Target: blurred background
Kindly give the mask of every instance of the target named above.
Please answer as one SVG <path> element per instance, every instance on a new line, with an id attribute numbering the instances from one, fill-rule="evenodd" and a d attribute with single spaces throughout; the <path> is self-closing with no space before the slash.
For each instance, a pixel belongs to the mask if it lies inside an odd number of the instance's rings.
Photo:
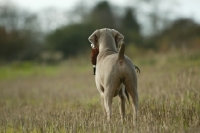
<path id="1" fill-rule="evenodd" d="M 105 1 L 97 0 L 0 0 L 0 126 L 0 132 L 8 133 L 15 132 L 42 132 L 70 132 L 105 132 L 105 124 L 101 107 L 100 96 L 95 85 L 91 61 L 91 47 L 88 38 L 96 29 L 107 28 L 115 29 L 125 36 L 124 40 L 126 45 L 125 53 L 142 72 L 137 74 L 138 82 L 139 103 L 138 132 L 146 133 L 169 132 L 183 133 L 184 132 L 199 133 L 200 129 L 200 29 L 200 0 L 109 0 Z M 114 122 L 111 126 L 110 132 L 133 132 L 132 117 L 132 113 L 131 106 L 127 106 L 127 125 L 121 127 L 117 98 L 113 102 L 113 116 Z"/>
<path id="2" fill-rule="evenodd" d="M 118 0 L 120 1 L 110 0 L 105 1 L 95 0 L 92 2 L 89 0 L 56 0 L 46 1 L 36 0 L 32 1 L 18 0 L 0 0 L 0 63 L 1 65 L 16 61 L 56 62 L 81 54 L 90 52 L 90 44 L 88 38 L 94 30 L 106 27 L 115 29 L 122 33 L 125 37 L 125 41 L 127 45 L 127 49 L 131 49 L 135 55 L 147 53 L 145 51 L 162 52 L 179 49 L 200 49 L 200 11 L 198 5 L 200 5 L 200 1 L 196 0 L 189 1 L 185 0 L 170 0 L 166 1 L 162 0 Z"/>

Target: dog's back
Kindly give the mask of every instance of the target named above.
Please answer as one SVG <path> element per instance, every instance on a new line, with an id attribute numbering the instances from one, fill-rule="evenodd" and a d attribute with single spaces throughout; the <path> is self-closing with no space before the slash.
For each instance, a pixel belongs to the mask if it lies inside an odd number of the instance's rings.
<path id="1" fill-rule="evenodd" d="M 125 47 L 124 43 L 122 43 L 118 53 L 114 52 L 111 51 L 98 56 L 97 71 L 97 76 L 99 76 L 103 79 L 106 79 L 103 77 L 106 77 L 111 78 L 109 77 L 115 78 L 116 82 L 120 82 L 120 83 L 126 78 L 124 77 L 130 76 L 134 77 L 134 80 L 135 78 L 137 83 L 137 80 L 136 73 L 134 67 L 134 66 L 132 62 L 128 57 L 124 55 Z M 102 68 L 105 72 L 106 70 L 106 73 L 102 73 Z M 108 75 L 110 76 L 107 76 Z"/>

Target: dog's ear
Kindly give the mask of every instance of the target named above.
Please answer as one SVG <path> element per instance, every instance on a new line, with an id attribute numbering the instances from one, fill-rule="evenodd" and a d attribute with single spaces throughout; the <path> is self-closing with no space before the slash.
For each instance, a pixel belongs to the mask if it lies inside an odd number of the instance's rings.
<path id="1" fill-rule="evenodd" d="M 93 44 L 93 48 L 97 48 L 98 46 L 98 35 L 99 31 L 97 30 L 95 31 L 94 31 L 90 37 L 87 39 Z"/>
<path id="2" fill-rule="evenodd" d="M 118 47 L 119 44 L 123 41 L 124 37 L 122 34 L 117 31 L 113 29 L 112 28 L 112 32 L 113 36 L 115 39 L 116 46 Z"/>

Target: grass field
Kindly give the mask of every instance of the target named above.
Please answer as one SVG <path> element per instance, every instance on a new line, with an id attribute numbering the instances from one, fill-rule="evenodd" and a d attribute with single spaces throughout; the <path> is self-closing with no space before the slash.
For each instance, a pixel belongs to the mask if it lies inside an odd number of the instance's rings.
<path id="1" fill-rule="evenodd" d="M 113 105 L 113 114 L 111 120 L 112 122 L 109 126 L 103 116 L 103 111 L 100 102 L 100 95 L 96 89 L 89 56 L 82 57 L 78 57 L 74 59 L 70 59 L 58 65 L 52 65 L 50 66 L 27 62 L 23 63 L 15 63 L 8 65 L 0 66 L 0 132 L 5 133 L 27 133 L 100 133 L 104 132 L 123 133 L 130 133 L 134 132 L 145 133 L 192 133 L 198 133 L 200 130 L 200 55 L 199 51 L 189 51 L 185 50 L 179 51 L 172 51 L 168 53 L 158 53 L 148 52 L 141 56 L 134 56 L 129 49 L 127 52 L 135 64 L 140 67 L 142 73 L 138 74 L 139 111 L 137 126 L 134 128 L 132 124 L 132 107 L 127 103 L 126 120 L 123 126 L 120 121 L 118 102 L 118 98 L 114 98 Z"/>

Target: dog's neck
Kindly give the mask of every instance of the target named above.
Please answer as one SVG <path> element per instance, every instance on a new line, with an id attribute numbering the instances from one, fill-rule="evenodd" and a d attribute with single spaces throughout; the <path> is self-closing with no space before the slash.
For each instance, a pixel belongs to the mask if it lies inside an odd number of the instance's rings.
<path id="1" fill-rule="evenodd" d="M 99 50 L 99 53 L 97 57 L 97 62 L 103 58 L 105 58 L 107 56 L 118 53 L 114 51 L 109 49 L 106 49 L 100 52 Z"/>
<path id="2" fill-rule="evenodd" d="M 117 50 L 116 46 L 115 41 L 112 35 L 108 33 L 108 34 L 102 37 L 105 38 L 100 41 L 99 49 L 99 53 L 113 51 L 113 52 L 117 52 Z"/>

